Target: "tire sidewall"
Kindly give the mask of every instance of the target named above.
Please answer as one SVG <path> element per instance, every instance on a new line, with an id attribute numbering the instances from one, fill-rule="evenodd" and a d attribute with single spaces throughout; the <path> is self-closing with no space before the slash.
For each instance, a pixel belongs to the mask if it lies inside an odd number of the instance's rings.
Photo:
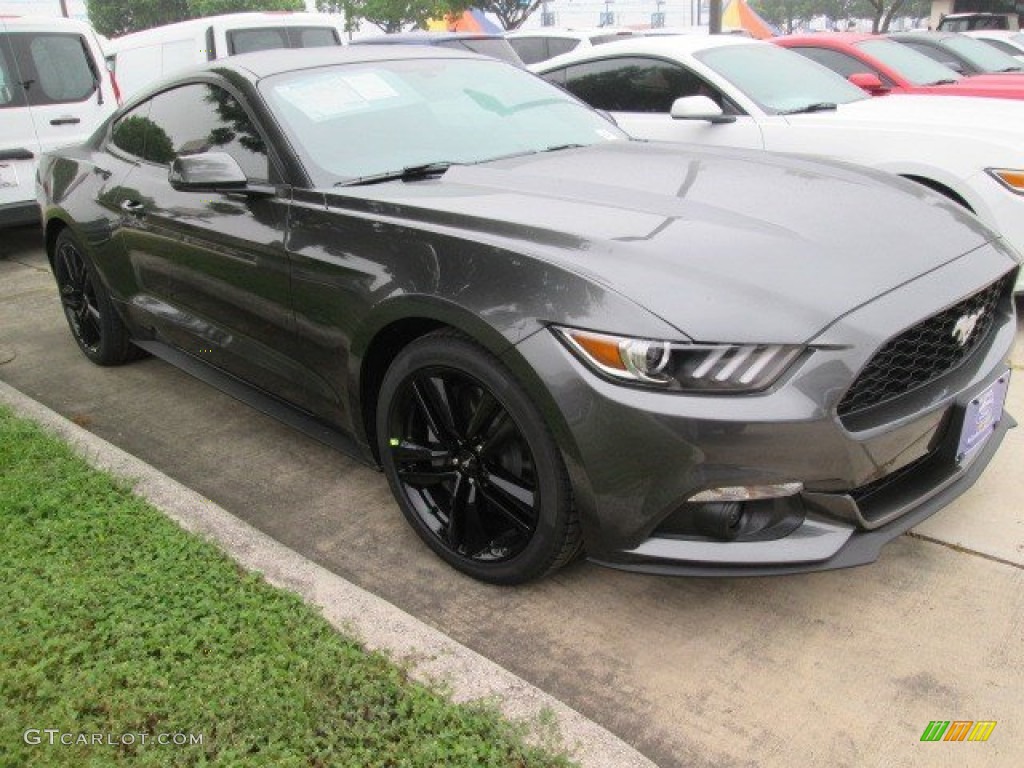
<path id="1" fill-rule="evenodd" d="M 54 272 L 60 289 L 60 277 L 63 267 L 59 262 L 61 248 L 68 244 L 76 251 L 88 272 L 88 278 L 93 290 L 100 315 L 99 321 L 100 337 L 99 342 L 95 349 L 86 345 L 76 331 L 72 320 L 65 307 L 64 313 L 73 338 L 80 349 L 89 360 L 100 365 L 109 365 L 119 361 L 118 354 L 123 330 L 105 285 L 96 268 L 94 263 L 76 237 L 67 228 L 58 235 L 54 248 Z"/>

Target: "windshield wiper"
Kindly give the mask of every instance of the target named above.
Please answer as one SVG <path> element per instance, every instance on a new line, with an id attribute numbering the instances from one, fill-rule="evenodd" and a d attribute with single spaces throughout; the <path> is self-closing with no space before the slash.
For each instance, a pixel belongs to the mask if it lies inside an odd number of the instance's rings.
<path id="1" fill-rule="evenodd" d="M 550 146 L 540 151 L 545 153 L 550 152 L 555 152 L 570 149 L 581 148 L 587 145 L 577 143 L 568 143 L 564 144 Z"/>
<path id="2" fill-rule="evenodd" d="M 459 164 L 446 161 L 435 162 L 406 166 L 400 170 L 387 172 L 350 179 L 335 183 L 335 187 L 355 186 L 375 184 L 395 180 L 409 181 L 423 179 L 442 174 L 452 166 Z"/>
<path id="3" fill-rule="evenodd" d="M 780 114 L 787 115 L 807 113 L 822 111 L 833 111 L 837 109 L 837 104 L 833 102 L 815 102 L 801 107 L 789 110 L 781 111 Z"/>
<path id="4" fill-rule="evenodd" d="M 998 73 L 1003 73 L 1020 72 L 1024 71 L 1024 67 L 1018 66 L 1011 66 L 998 70 Z"/>
<path id="5" fill-rule="evenodd" d="M 928 86 L 932 86 L 952 84 L 960 82 L 956 79 L 949 78 L 951 79 L 942 79 L 927 83 L 925 84 Z"/>

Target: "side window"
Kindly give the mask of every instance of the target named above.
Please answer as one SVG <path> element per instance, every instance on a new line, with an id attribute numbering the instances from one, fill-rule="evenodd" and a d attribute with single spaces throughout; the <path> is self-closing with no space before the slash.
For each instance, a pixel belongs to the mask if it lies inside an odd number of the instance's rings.
<path id="1" fill-rule="evenodd" d="M 310 27 L 308 28 L 290 28 L 289 33 L 289 42 L 291 48 L 306 48 L 335 46 L 342 45 L 334 29 L 323 27 Z"/>
<path id="2" fill-rule="evenodd" d="M 553 37 L 548 39 L 548 53 L 549 57 L 553 57 L 559 55 L 570 52 L 579 46 L 580 41 L 574 39 Z"/>
<path id="3" fill-rule="evenodd" d="M 25 94 L 21 83 L 22 79 L 15 67 L 16 63 L 13 53 L 7 43 L 6 36 L 0 34 L 0 109 L 22 107 L 26 105 Z"/>
<path id="4" fill-rule="evenodd" d="M 82 102 L 95 93 L 99 75 L 96 63 L 92 61 L 85 39 L 76 34 L 42 33 L 12 33 L 10 38 L 19 67 L 29 103 L 33 106 Z"/>
<path id="5" fill-rule="evenodd" d="M 652 113 L 667 113 L 677 98 L 696 95 L 708 96 L 731 115 L 739 112 L 718 90 L 688 69 L 666 61 L 636 57 L 611 59 L 568 67 L 565 71 L 565 88 L 593 107 L 610 111 Z"/>
<path id="6" fill-rule="evenodd" d="M 845 77 L 859 73 L 879 73 L 867 64 L 852 56 L 841 52 L 824 48 L 800 47 L 791 49 Z"/>
<path id="7" fill-rule="evenodd" d="M 151 102 L 147 101 L 127 113 L 117 120 L 112 129 L 110 143 L 119 150 L 131 156 L 152 162 L 170 162 L 163 158 L 155 159 L 147 155 L 147 140 L 152 124 L 148 117 L 150 109 Z M 159 149 L 155 141 L 153 149 L 155 155 L 159 155 Z"/>
<path id="8" fill-rule="evenodd" d="M 269 161 L 264 141 L 244 109 L 234 97 L 220 87 L 204 84 L 192 84 L 166 91 L 153 98 L 149 118 L 151 124 L 146 141 L 146 160 L 168 165 L 176 156 L 213 151 L 227 152 L 237 161 L 250 180 L 265 181 L 269 179 Z"/>
<path id="9" fill-rule="evenodd" d="M 233 55 L 263 50 L 288 48 L 286 30 L 277 28 L 256 28 L 243 30 L 233 30 L 228 32 L 227 38 L 229 53 Z"/>
<path id="10" fill-rule="evenodd" d="M 522 60 L 527 65 L 540 62 L 549 58 L 548 49 L 548 45 L 546 39 L 541 37 L 525 37 L 521 38 L 508 38 L 510 44 Z"/>

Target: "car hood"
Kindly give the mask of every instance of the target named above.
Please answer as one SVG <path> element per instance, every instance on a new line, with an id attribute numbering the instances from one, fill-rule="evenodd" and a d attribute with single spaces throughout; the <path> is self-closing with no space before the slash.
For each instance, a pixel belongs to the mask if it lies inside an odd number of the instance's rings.
<path id="1" fill-rule="evenodd" d="M 1024 139 L 1024 102 L 1009 99 L 980 98 L 963 96 L 913 95 L 894 94 L 881 98 L 870 98 L 839 105 L 838 110 L 799 115 L 793 115 L 787 118 L 794 122 L 834 124 L 836 116 L 847 126 L 863 125 L 874 129 L 883 128 L 919 132 L 930 136 L 945 135 L 969 138 L 973 142 L 988 140 L 1011 143 L 1017 152 Z"/>
<path id="2" fill-rule="evenodd" d="M 853 166 L 762 152 L 668 144 L 621 142 L 452 168 L 439 179 L 388 183 L 328 191 L 328 205 L 343 208 L 367 205 L 377 215 L 419 228 L 437 228 L 534 256 L 616 290 L 698 341 L 805 342 L 843 314 L 984 244 L 995 236 L 961 208 L 914 184 Z"/>

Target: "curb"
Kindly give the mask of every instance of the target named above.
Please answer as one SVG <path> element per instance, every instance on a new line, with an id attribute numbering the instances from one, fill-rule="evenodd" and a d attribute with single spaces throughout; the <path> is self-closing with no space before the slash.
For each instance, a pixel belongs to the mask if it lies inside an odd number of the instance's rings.
<path id="1" fill-rule="evenodd" d="M 335 628 L 354 636 L 371 650 L 377 650 L 406 665 L 412 678 L 428 684 L 442 683 L 458 703 L 491 697 L 509 719 L 547 725 L 551 721 L 563 745 L 574 759 L 587 768 L 655 768 L 655 764 L 603 727 L 509 671 L 389 603 L 308 560 L 162 472 L 73 423 L 0 380 L 0 403 L 62 438 L 95 467 L 133 482 L 135 493 L 150 502 L 186 530 L 212 541 L 244 568 L 260 573 L 270 584 L 293 592 L 322 610 L 323 615 Z"/>

